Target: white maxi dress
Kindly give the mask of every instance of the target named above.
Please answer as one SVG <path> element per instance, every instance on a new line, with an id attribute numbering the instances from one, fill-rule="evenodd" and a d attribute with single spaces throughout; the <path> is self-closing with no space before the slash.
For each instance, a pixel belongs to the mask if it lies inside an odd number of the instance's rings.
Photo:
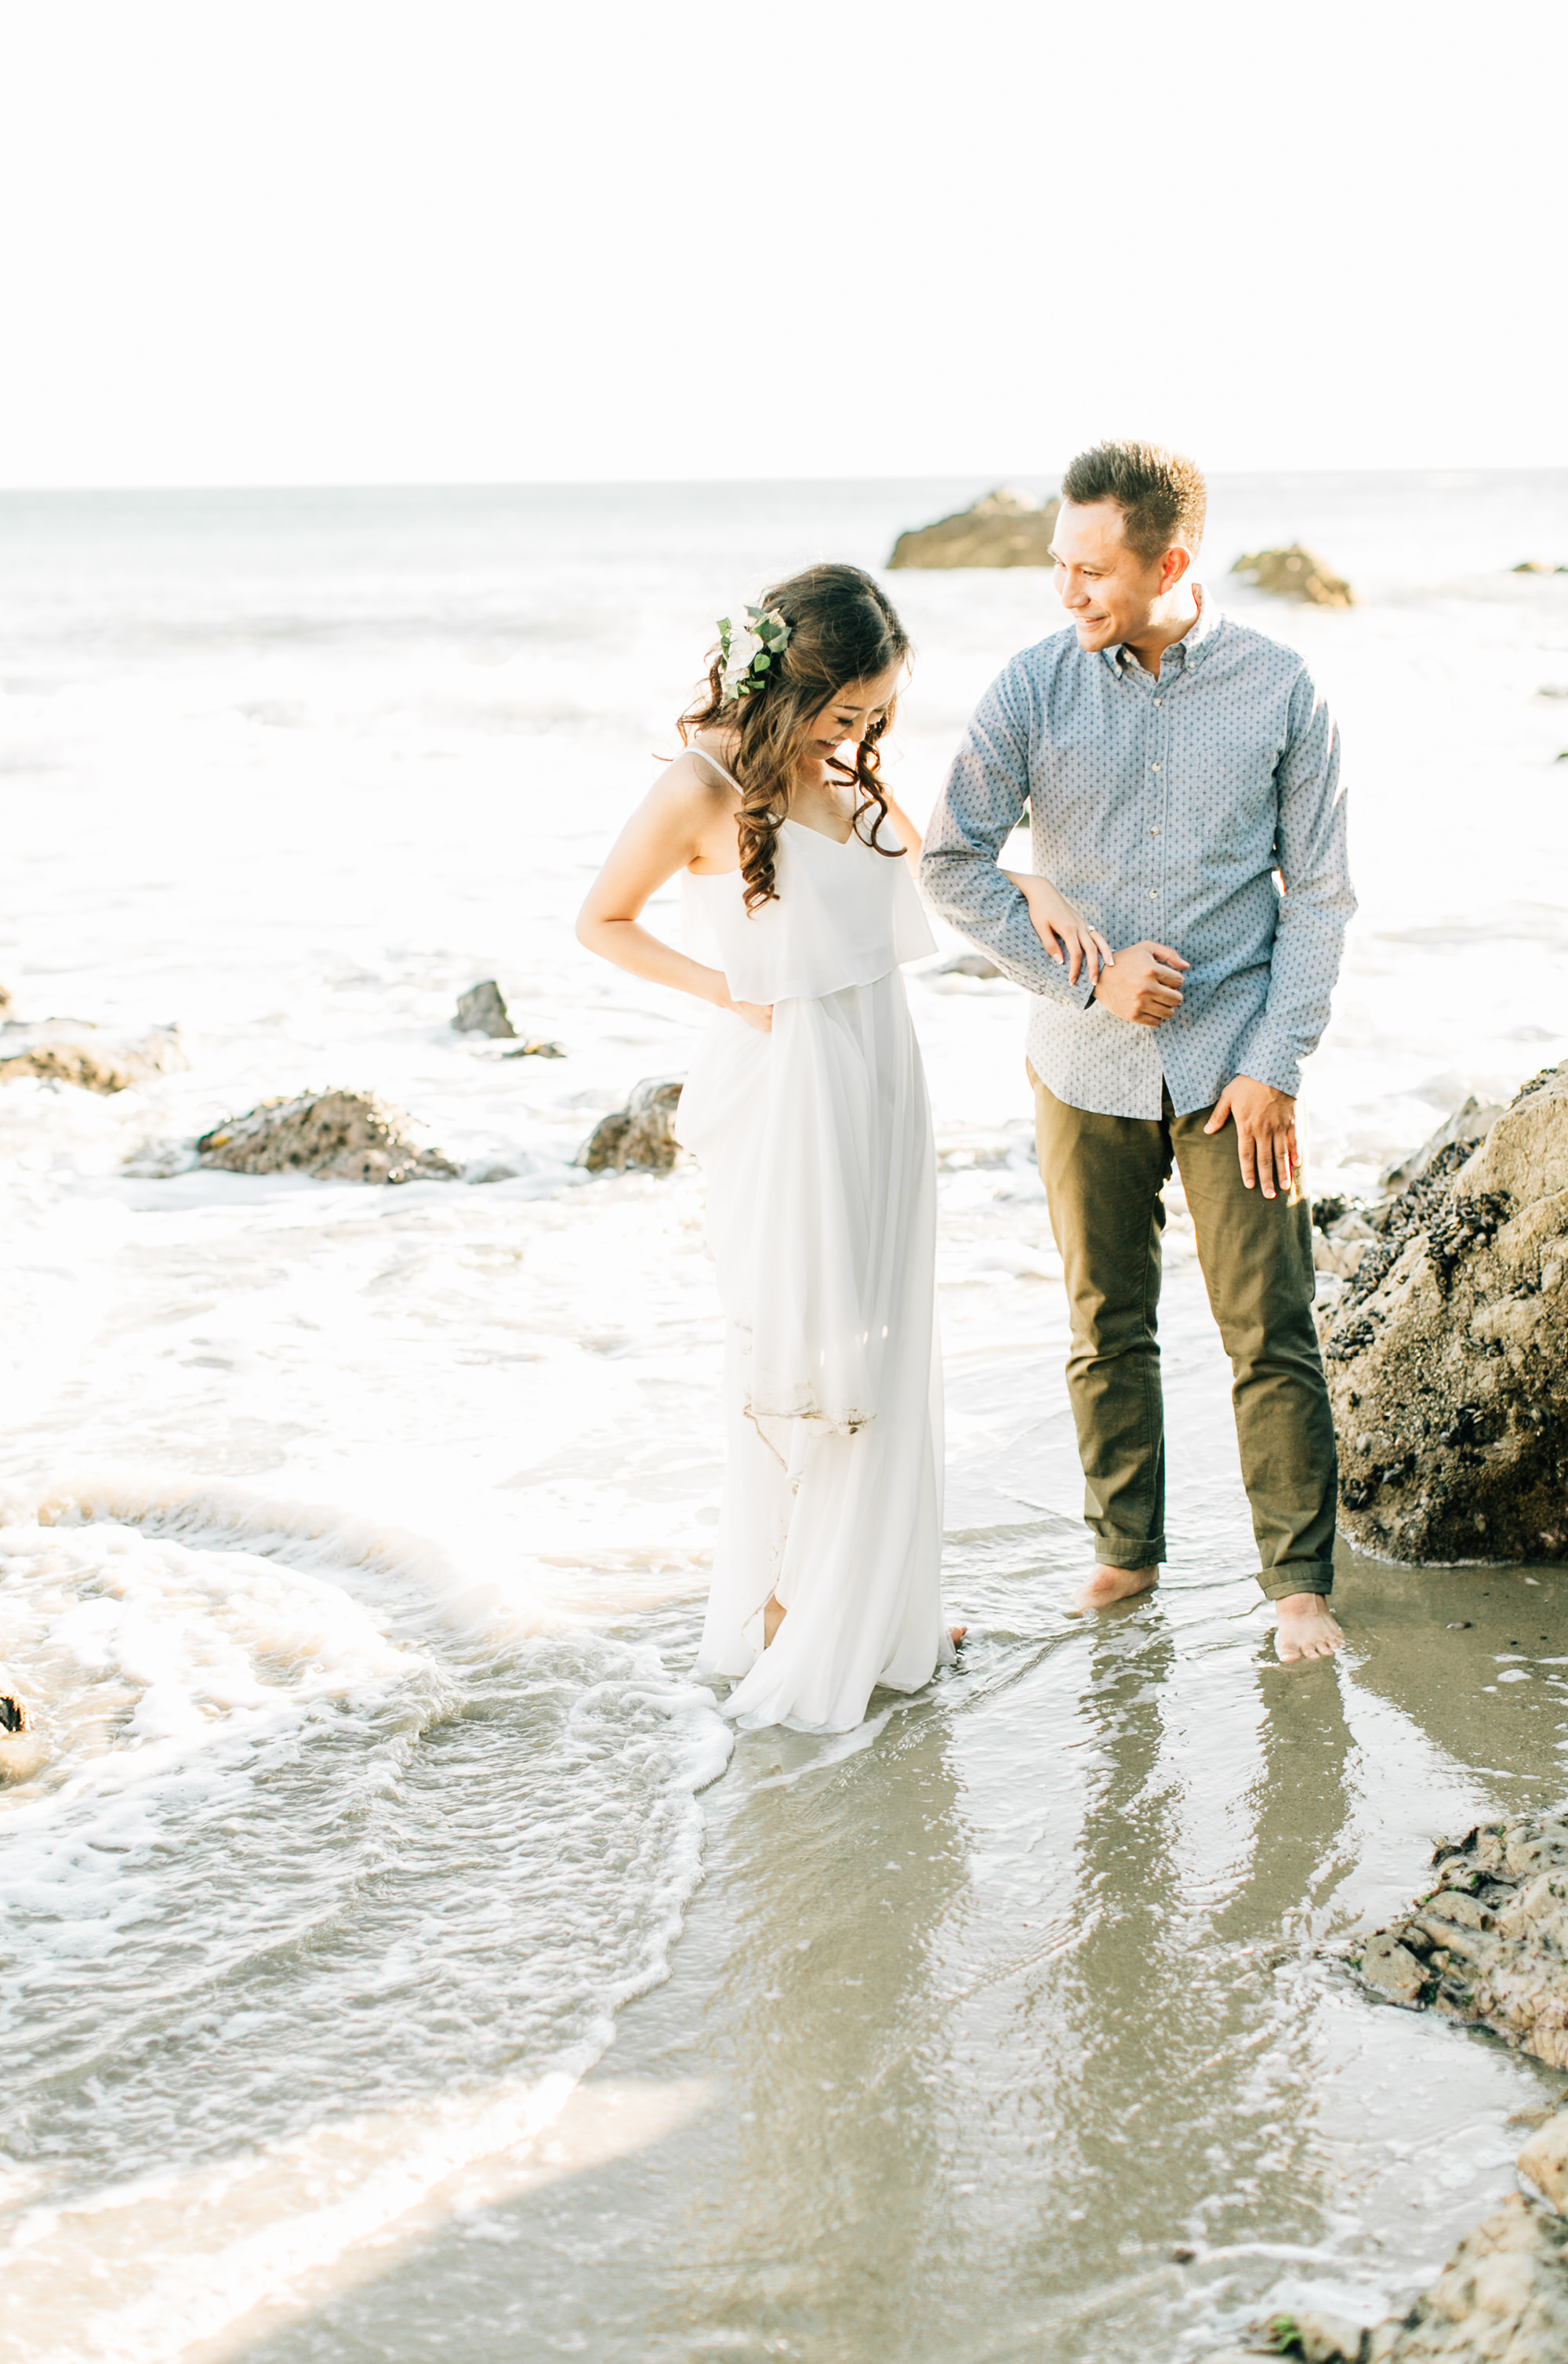
<path id="1" fill-rule="evenodd" d="M 693 953 L 721 968 L 736 999 L 773 1006 L 771 1034 L 720 1011 L 700 1046 L 680 1101 L 676 1132 L 706 1169 L 708 1233 L 726 1318 L 727 1467 L 715 1568 L 696 1672 L 734 1682 L 724 1710 L 742 1726 L 843 1732 L 862 1722 L 874 1686 L 914 1691 L 951 1655 L 940 1595 L 942 1443 L 940 1353 L 934 1309 L 935 1154 L 925 1078 L 898 964 L 936 949 L 911 875 L 911 862 L 785 820 L 775 840 L 777 898 L 747 914 L 740 875 L 683 875 L 687 936 Z M 771 1595 L 788 1611 L 771 1646 L 763 1648 L 762 1611 Z"/>

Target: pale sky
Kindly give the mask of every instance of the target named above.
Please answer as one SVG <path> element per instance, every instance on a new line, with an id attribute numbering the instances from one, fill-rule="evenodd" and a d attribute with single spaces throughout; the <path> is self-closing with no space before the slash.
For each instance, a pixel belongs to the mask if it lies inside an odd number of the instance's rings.
<path id="1" fill-rule="evenodd" d="M 0 483 L 9 486 L 963 474 L 1042 477 L 1107 432 L 1173 441 L 1213 470 L 1568 465 L 1568 299 L 1562 258 L 1568 13 L 1561 0 L 1485 8 L 1458 0 L 1130 0 L 1066 8 L 1053 0 L 769 0 L 766 6 L 524 0 L 0 0 L 0 202 L 6 225 L 0 364 Z"/>

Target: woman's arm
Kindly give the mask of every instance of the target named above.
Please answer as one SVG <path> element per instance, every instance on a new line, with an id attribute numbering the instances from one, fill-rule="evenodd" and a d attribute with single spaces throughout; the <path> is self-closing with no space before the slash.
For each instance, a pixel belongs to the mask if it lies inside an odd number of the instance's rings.
<path id="1" fill-rule="evenodd" d="M 1112 953 L 1102 935 L 1085 925 L 1072 905 L 1045 878 L 999 869 L 1001 875 L 1024 893 L 1033 928 L 1053 961 L 1062 965 L 1065 954 L 1070 983 L 1076 983 L 1081 968 L 1084 968 L 1092 985 L 1097 981 L 1101 962 L 1114 966 Z M 922 850 L 922 838 L 905 810 L 884 787 L 883 793 L 893 822 L 912 860 L 918 864 Z"/>
<path id="2" fill-rule="evenodd" d="M 922 852 L 922 837 L 906 813 L 884 786 L 881 791 L 899 842 L 905 846 L 912 865 L 917 868 Z"/>
<path id="3" fill-rule="evenodd" d="M 655 936 L 639 923 L 649 898 L 673 875 L 704 853 L 725 812 L 692 766 L 678 760 L 631 817 L 614 845 L 578 916 L 576 933 L 583 945 L 629 973 L 693 995 L 720 1009 L 736 1012 L 762 1031 L 771 1031 L 771 1009 L 733 1001 L 722 972 L 702 965 Z"/>
<path id="4" fill-rule="evenodd" d="M 1069 983 L 1075 984 L 1082 967 L 1092 987 L 1097 983 L 1101 965 L 1115 966 L 1114 956 L 1104 936 L 1088 925 L 1046 877 L 1003 870 L 999 872 L 1024 894 L 1033 928 L 1053 962 L 1067 963 Z"/>

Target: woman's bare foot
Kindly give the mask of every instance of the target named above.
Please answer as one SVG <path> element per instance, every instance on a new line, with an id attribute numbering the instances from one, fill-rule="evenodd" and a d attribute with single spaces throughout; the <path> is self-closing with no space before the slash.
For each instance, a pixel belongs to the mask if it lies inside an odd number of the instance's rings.
<path id="1" fill-rule="evenodd" d="M 1275 1637 L 1276 1655 L 1284 1662 L 1331 1656 L 1344 1644 L 1345 1636 L 1333 1617 L 1326 1596 L 1307 1591 L 1284 1597 L 1275 1602 L 1277 1627 Z"/>
<path id="2" fill-rule="evenodd" d="M 1158 1581 L 1159 1567 L 1133 1569 L 1117 1567 L 1100 1564 L 1095 1567 L 1085 1588 L 1072 1605 L 1072 1613 L 1084 1613 L 1143 1593 L 1154 1588 Z"/>
<path id="3" fill-rule="evenodd" d="M 763 1609 L 764 1648 L 772 1645 L 787 1612 L 786 1609 L 777 1601 L 776 1598 L 770 1597 Z"/>
<path id="4" fill-rule="evenodd" d="M 948 1628 L 951 1644 L 955 1651 L 962 1642 L 968 1630 L 966 1625 L 954 1625 Z"/>

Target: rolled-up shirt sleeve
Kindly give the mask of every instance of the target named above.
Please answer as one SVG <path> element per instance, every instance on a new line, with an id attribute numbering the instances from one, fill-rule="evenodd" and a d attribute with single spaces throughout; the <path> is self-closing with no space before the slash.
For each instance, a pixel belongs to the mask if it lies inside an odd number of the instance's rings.
<path id="1" fill-rule="evenodd" d="M 1094 988 L 1086 972 L 1072 986 L 1063 966 L 1052 960 L 1032 925 L 1026 898 L 997 866 L 1002 848 L 1028 808 L 1032 699 L 1028 683 L 1016 663 L 1005 670 L 984 697 L 956 754 L 925 839 L 919 881 L 937 911 L 993 958 L 1006 976 L 1032 993 L 1083 1009 Z"/>
<path id="2" fill-rule="evenodd" d="M 1294 1096 L 1299 1091 L 1301 1064 L 1315 1049 L 1328 1023 L 1346 931 L 1357 907 L 1349 872 L 1347 813 L 1340 780 L 1338 732 L 1326 701 L 1305 667 L 1291 694 L 1287 741 L 1275 771 L 1278 798 L 1275 851 L 1284 890 L 1277 916 L 1266 1002 L 1240 1045 L 1234 1071 Z"/>

